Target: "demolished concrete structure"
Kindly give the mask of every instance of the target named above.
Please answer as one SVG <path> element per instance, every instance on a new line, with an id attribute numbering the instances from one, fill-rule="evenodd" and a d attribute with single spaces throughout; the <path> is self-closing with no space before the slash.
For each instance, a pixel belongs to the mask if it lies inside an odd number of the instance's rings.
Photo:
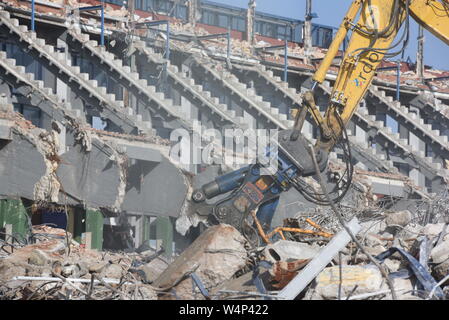
<path id="1" fill-rule="evenodd" d="M 30 30 L 30 1 L 2 0 L 0 4 L 0 108 L 0 229 L 12 228 L 14 236 L 26 238 L 31 233 L 29 219 L 35 224 L 45 223 L 50 212 L 65 212 L 65 225 L 79 244 L 98 249 L 133 250 L 147 246 L 165 249 L 167 263 L 188 246 L 202 229 L 205 218 L 191 213 L 189 200 L 194 189 L 230 169 L 223 165 L 215 166 L 212 174 L 203 166 L 176 163 L 170 155 L 176 142 L 169 139 L 176 129 L 183 128 L 190 133 L 195 132 L 195 121 L 200 121 L 205 128 L 223 132 L 227 129 L 289 129 L 294 124 L 290 109 L 301 106 L 300 89 L 324 56 L 332 36 L 332 27 L 316 26 L 316 32 L 326 35 L 306 56 L 301 39 L 296 38 L 303 22 L 258 13 L 252 0 L 250 9 L 239 17 L 237 8 L 201 1 L 192 1 L 184 19 L 184 4 L 175 3 L 172 16 L 162 7 L 150 11 L 136 3 L 132 23 L 127 9 L 113 1 L 105 1 L 105 47 L 100 44 L 101 20 L 98 12 L 75 10 L 81 6 L 100 5 L 100 1 L 36 1 L 36 31 Z M 368 93 L 348 128 L 355 171 L 353 185 L 343 204 L 357 209 L 352 214 L 379 213 L 385 220 L 373 235 L 367 235 L 365 241 L 374 256 L 388 249 L 397 238 L 409 244 L 417 233 L 437 238 L 443 230 L 428 232 L 436 222 L 444 225 L 445 210 L 440 197 L 447 190 L 449 149 L 449 88 L 445 79 L 449 72 L 426 68 L 424 74 L 431 88 L 421 83 L 409 64 L 403 63 L 401 77 L 401 101 L 394 101 L 396 75 L 389 69 L 394 63 L 384 61 Z M 272 225 L 281 226 L 285 219 L 312 217 L 335 233 L 340 229 L 323 208 L 308 202 L 294 189 L 283 193 Z M 211 281 L 199 275 L 207 290 L 236 290 L 238 279 L 249 276 L 241 256 L 231 268 Z M 446 239 L 430 250 L 434 275 L 439 282 L 447 274 Z M 292 234 L 290 241 L 307 248 L 308 254 L 284 256 L 288 250 L 277 252 L 283 263 L 312 259 L 319 248 Z M 339 68 L 337 63 L 331 69 L 324 84 L 318 87 L 317 102 L 324 111 Z M 257 23 L 271 23 L 274 18 L 285 28 L 284 34 L 264 34 L 265 27 L 244 28 L 246 13 Z M 337 149 L 331 155 L 329 174 L 340 175 L 346 169 L 341 160 L 342 150 Z M 222 25 L 212 25 L 215 15 L 229 17 L 230 47 L 223 36 L 229 29 Z M 170 37 L 159 27 L 143 27 L 145 23 L 168 19 L 170 26 Z M 306 138 L 317 138 L 311 119 L 307 119 L 303 131 Z M 282 45 L 289 29 L 293 27 L 287 53 L 269 47 Z M 160 287 L 172 285 L 173 278 L 168 276 L 164 281 L 148 274 Z M 68 265 L 61 274 L 82 277 L 75 267 Z M 37 251 L 30 260 L 41 264 L 47 254 Z M 154 288 L 147 287 L 143 296 L 155 299 Z M 180 273 L 176 260 L 165 273 Z M 390 258 L 384 264 L 398 269 L 398 259 Z M 335 298 L 335 294 L 320 293 L 313 298 Z M 325 275 L 317 277 L 317 287 L 325 286 Z M 287 61 L 287 82 L 280 79 Z M 20 272 L 15 276 L 34 276 L 32 272 Z M 191 278 L 188 293 L 178 295 L 191 298 Z M 35 276 L 51 277 L 48 270 Z M 352 296 L 363 295 L 366 291 L 353 291 Z M 298 273 L 298 263 L 288 274 Z M 392 119 L 398 130 L 389 128 Z M 279 262 L 271 255 L 271 263 Z M 223 34 L 215 40 L 213 34 Z M 283 246 L 281 241 L 272 246 Z M 143 272 L 153 269 L 149 266 Z"/>

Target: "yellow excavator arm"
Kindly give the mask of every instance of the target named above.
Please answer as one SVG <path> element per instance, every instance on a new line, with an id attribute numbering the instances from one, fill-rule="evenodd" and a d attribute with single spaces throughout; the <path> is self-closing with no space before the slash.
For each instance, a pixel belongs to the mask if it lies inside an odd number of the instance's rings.
<path id="1" fill-rule="evenodd" d="M 344 128 L 350 120 L 369 87 L 375 74 L 376 69 L 385 57 L 390 57 L 402 51 L 404 42 L 407 38 L 408 18 L 412 17 L 425 28 L 446 43 L 449 44 L 449 0 L 354 0 L 345 17 L 323 61 L 313 77 L 314 84 L 312 90 L 316 84 L 323 82 L 330 67 L 349 31 L 353 31 L 341 64 L 338 75 L 332 90 L 330 103 L 323 118 L 316 107 L 311 90 L 305 93 L 303 103 L 311 114 L 321 131 L 321 136 L 315 147 L 330 151 L 340 137 Z M 398 34 L 405 23 L 405 27 L 399 38 Z M 297 124 L 301 118 L 298 114 L 297 119 Z M 302 118 L 306 117 L 303 111 Z"/>

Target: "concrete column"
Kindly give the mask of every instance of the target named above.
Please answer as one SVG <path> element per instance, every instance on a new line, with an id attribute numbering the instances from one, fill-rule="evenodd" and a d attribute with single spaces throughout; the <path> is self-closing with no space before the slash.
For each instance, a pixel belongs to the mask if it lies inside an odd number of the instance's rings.
<path id="1" fill-rule="evenodd" d="M 128 219 L 133 227 L 134 227 L 134 242 L 135 248 L 138 248 L 142 243 L 142 237 L 143 237 L 142 233 L 143 223 L 142 225 L 143 220 L 141 216 L 134 216 L 129 219 Z"/>
<path id="2" fill-rule="evenodd" d="M 150 217 L 146 216 L 142 216 L 141 218 L 142 222 L 141 224 L 142 226 L 141 243 L 149 246 L 151 244 L 149 243 L 150 237 Z"/>
<path id="3" fill-rule="evenodd" d="M 355 128 L 355 134 L 357 142 L 361 143 L 364 147 L 368 147 L 367 140 L 367 134 L 360 126 L 356 125 Z"/>
<path id="4" fill-rule="evenodd" d="M 425 176 L 421 173 L 420 173 L 418 169 L 413 169 L 409 171 L 409 176 L 417 186 L 421 187 L 426 188 L 426 180 Z"/>
<path id="5" fill-rule="evenodd" d="M 42 71 L 44 86 L 48 88 L 51 88 L 53 92 L 54 93 L 56 89 L 56 76 L 44 67 L 42 65 Z"/>
<path id="6" fill-rule="evenodd" d="M 248 128 L 251 129 L 256 129 L 257 127 L 257 121 L 252 115 L 245 111 L 243 111 L 243 117 L 248 124 Z"/>
<path id="7" fill-rule="evenodd" d="M 408 141 L 409 137 L 409 130 L 402 125 L 400 124 L 398 125 L 399 129 L 400 138 L 403 139 L 407 139 Z"/>
<path id="8" fill-rule="evenodd" d="M 189 0 L 188 3 L 188 21 L 192 26 L 196 26 L 197 18 L 197 13 L 200 8 L 199 9 L 199 5 L 200 5 L 198 0 Z"/>
<path id="9" fill-rule="evenodd" d="M 304 39 L 305 59 L 305 63 L 308 64 L 311 62 L 310 57 L 312 49 L 312 0 L 306 0 L 306 11 L 304 27 Z"/>
<path id="10" fill-rule="evenodd" d="M 0 94 L 2 99 L 1 103 L 4 104 L 8 104 L 8 105 L 13 103 L 12 98 L 12 94 L 9 86 L 7 83 L 0 79 Z"/>
<path id="11" fill-rule="evenodd" d="M 425 143 L 414 134 L 415 133 L 409 132 L 409 143 L 414 151 L 422 151 L 425 156 L 425 147 L 426 149 Z"/>
<path id="12" fill-rule="evenodd" d="M 302 131 L 302 134 L 308 139 L 312 139 L 313 137 L 313 124 L 306 120 L 304 123 Z"/>
<path id="13" fill-rule="evenodd" d="M 180 97 L 181 105 L 181 109 L 184 114 L 185 114 L 191 119 L 200 120 L 196 117 L 194 117 L 194 114 L 191 102 L 183 96 Z"/>
<path id="14" fill-rule="evenodd" d="M 256 4 L 256 0 L 249 0 L 247 13 L 246 26 L 246 40 L 250 42 L 250 44 L 254 44 L 255 42 L 255 16 Z"/>
<path id="15" fill-rule="evenodd" d="M 57 78 L 56 81 L 56 93 L 60 100 L 63 101 L 68 101 L 70 100 L 70 96 L 69 89 L 66 83 Z M 69 52 L 69 48 L 64 39 L 58 38 L 57 41 L 57 47 L 64 50 L 64 55 L 67 62 L 67 65 L 71 65 L 71 56 Z"/>
<path id="16" fill-rule="evenodd" d="M 425 68 L 424 59 L 424 44 L 425 40 L 424 35 L 424 28 L 420 25 L 419 24 L 418 39 L 417 62 L 416 67 L 416 72 L 421 82 L 424 82 L 424 72 Z"/>
<path id="17" fill-rule="evenodd" d="M 137 99 L 132 93 L 128 91 L 129 101 L 129 107 L 133 108 L 133 110 L 137 111 Z M 130 64 L 131 72 L 137 72 L 136 57 L 137 56 L 133 55 L 130 58 Z"/>

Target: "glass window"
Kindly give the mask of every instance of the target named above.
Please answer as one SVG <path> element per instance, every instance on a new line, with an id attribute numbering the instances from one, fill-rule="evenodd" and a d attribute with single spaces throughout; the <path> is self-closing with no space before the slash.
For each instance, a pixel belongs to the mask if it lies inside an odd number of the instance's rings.
<path id="1" fill-rule="evenodd" d="M 255 24 L 255 32 L 259 34 L 263 34 L 263 29 L 262 31 L 263 25 L 263 23 L 259 21 L 256 21 Z"/>
<path id="2" fill-rule="evenodd" d="M 217 25 L 217 17 L 216 13 L 207 10 L 203 10 L 202 19 L 201 18 L 202 23 L 210 25 Z"/>
<path id="3" fill-rule="evenodd" d="M 223 14 L 219 14 L 218 17 L 218 26 L 224 28 L 228 28 L 229 26 L 229 16 Z"/>
<path id="4" fill-rule="evenodd" d="M 118 5 L 123 6 L 123 0 L 107 0 L 109 1 L 104 1 L 106 2 Z"/>
<path id="5" fill-rule="evenodd" d="M 243 32 L 246 30 L 245 19 L 238 17 L 232 17 L 232 28 L 233 30 L 237 30 Z"/>
<path id="6" fill-rule="evenodd" d="M 265 23 L 264 26 L 264 35 L 268 37 L 277 38 L 276 25 L 269 23 Z"/>
<path id="7" fill-rule="evenodd" d="M 178 5 L 176 11 L 176 17 L 183 20 L 187 20 L 187 8 L 186 6 Z"/>
<path id="8" fill-rule="evenodd" d="M 171 10 L 173 3 L 169 2 L 165 0 L 156 0 L 154 6 L 155 11 L 166 13 L 169 13 Z"/>
<path id="9" fill-rule="evenodd" d="M 294 29 L 293 36 L 293 41 L 295 42 L 302 43 L 303 41 L 302 36 L 303 28 L 303 24 L 299 24 L 301 25 L 296 25 Z"/>
<path id="10" fill-rule="evenodd" d="M 323 47 L 328 48 L 332 42 L 333 36 L 333 30 L 331 29 L 322 29 L 324 30 L 323 39 Z"/>
<path id="11" fill-rule="evenodd" d="M 143 10 L 148 11 L 154 10 L 154 0 L 143 0 Z"/>
<path id="12" fill-rule="evenodd" d="M 286 31 L 288 30 L 286 26 L 278 26 L 277 29 L 277 38 L 282 39 L 288 39 L 289 33 Z"/>

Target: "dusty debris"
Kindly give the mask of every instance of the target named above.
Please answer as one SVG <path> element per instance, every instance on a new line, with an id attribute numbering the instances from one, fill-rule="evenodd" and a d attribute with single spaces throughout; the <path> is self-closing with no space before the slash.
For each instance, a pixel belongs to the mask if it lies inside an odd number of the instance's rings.
<path id="1" fill-rule="evenodd" d="M 29 299 L 33 300 L 64 299 L 82 300 L 89 299 L 95 300 L 102 299 L 127 299 L 140 300 L 157 299 L 156 292 L 149 282 L 138 280 L 130 270 L 134 262 L 145 258 L 136 253 L 130 254 L 107 252 L 100 252 L 83 248 L 71 239 L 71 235 L 61 229 L 57 229 L 46 226 L 35 226 L 32 231 L 32 238 L 36 242 L 24 245 L 14 244 L 14 251 L 0 259 L 0 299 Z M 67 243 L 71 243 L 69 255 Z"/>
<path id="2" fill-rule="evenodd" d="M 194 272 L 200 278 L 205 288 L 209 290 L 221 284 L 232 277 L 237 271 L 244 267 L 247 261 L 247 252 L 245 248 L 246 240 L 235 228 L 229 225 L 223 224 L 211 227 L 202 234 L 172 263 L 168 267 L 155 281 L 154 285 L 161 288 L 174 288 L 177 296 L 182 299 L 190 299 L 199 295 L 192 291 L 192 281 L 188 276 Z"/>
<path id="3" fill-rule="evenodd" d="M 301 260 L 310 259 L 314 257 L 320 250 L 320 246 L 316 245 L 311 245 L 304 243 L 297 242 L 284 240 L 280 240 L 272 244 L 266 246 L 264 250 L 264 255 L 266 260 L 274 263 L 278 261 L 288 262 L 292 260 Z"/>
<path id="4" fill-rule="evenodd" d="M 407 225 L 411 222 L 412 218 L 412 214 L 408 210 L 404 210 L 404 211 L 395 212 L 391 212 L 387 213 L 386 222 L 388 226 L 396 226 L 398 225 L 403 227 Z"/>
<path id="5" fill-rule="evenodd" d="M 310 297 L 306 299 L 330 299 L 334 300 L 338 298 L 340 293 L 341 297 L 350 295 L 351 294 L 359 294 L 380 291 L 382 284 L 382 276 L 378 269 L 374 266 L 350 266 L 346 265 L 341 267 L 337 266 L 326 268 L 315 278 L 316 286 L 309 290 Z"/>

